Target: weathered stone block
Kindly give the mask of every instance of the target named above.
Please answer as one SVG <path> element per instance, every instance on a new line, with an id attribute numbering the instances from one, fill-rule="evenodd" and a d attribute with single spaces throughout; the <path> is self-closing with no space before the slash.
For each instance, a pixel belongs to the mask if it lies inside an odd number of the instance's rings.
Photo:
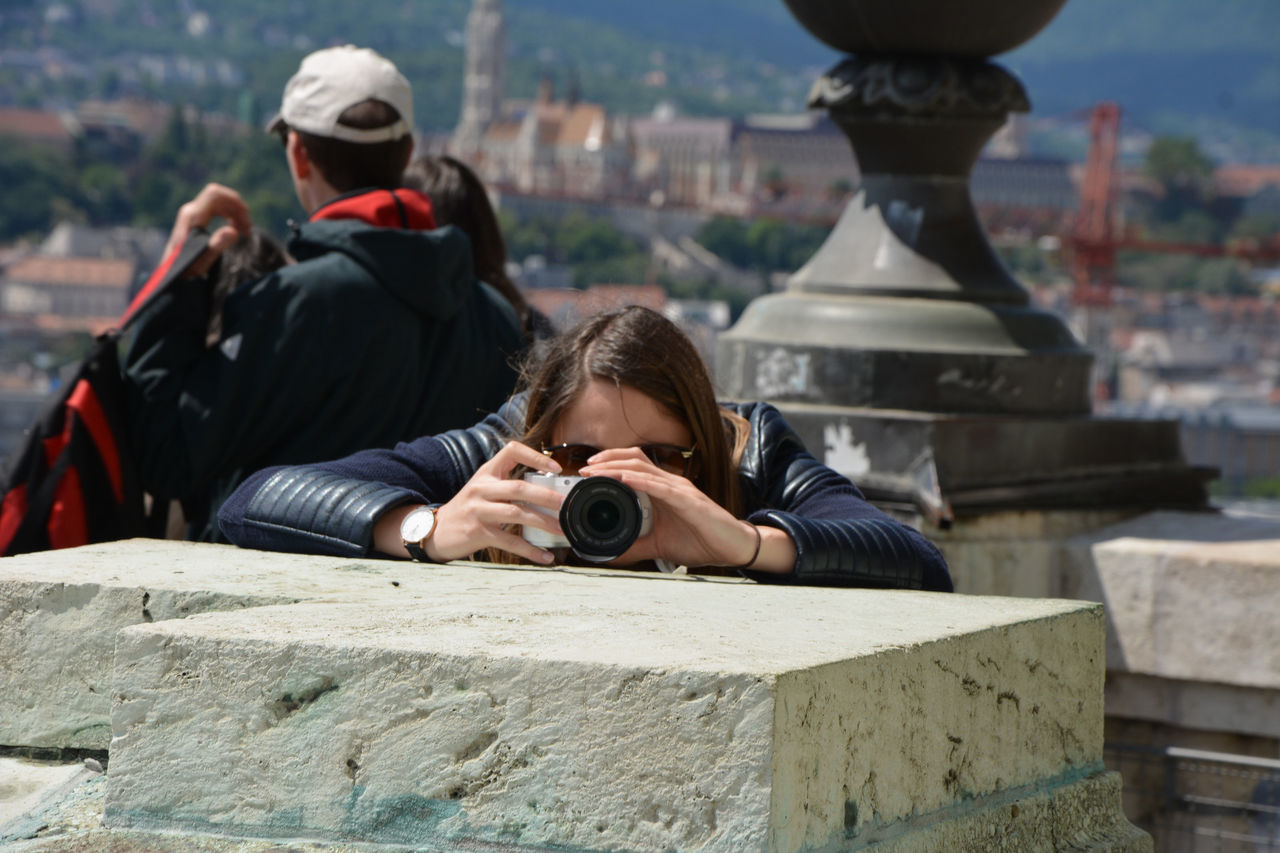
<path id="1" fill-rule="evenodd" d="M 1268 519 L 1234 517 L 1212 513 L 1156 512 L 1069 541 L 1066 547 L 1065 596 L 1105 602 L 1108 622 L 1108 669 L 1124 673 L 1273 690 L 1280 689 L 1280 538 L 1280 523 Z"/>
<path id="2" fill-rule="evenodd" d="M 224 546 L 144 540 L 135 540 L 0 559 L 0 746 L 106 749 L 110 738 L 110 676 L 116 633 L 127 625 L 185 617 L 191 614 L 323 598 L 342 600 L 408 597 L 424 573 L 401 563 L 267 554 Z"/>
<path id="3" fill-rule="evenodd" d="M 444 567 L 430 570 L 428 595 L 396 606 L 302 604 L 205 615 L 125 629 L 117 646 L 106 818 L 109 826 L 425 845 L 486 843 L 588 849 L 699 850 L 954 849 L 947 838 L 1004 838 L 1002 849 L 1048 849 L 1029 815 L 1057 813 L 1056 838 L 1093 839 L 1079 849 L 1144 849 L 1145 837 L 1123 821 L 1113 778 L 1102 772 L 1102 612 L 1095 604 L 913 593 L 776 587 L 640 576 Z M 905 839 L 918 832 L 935 840 L 918 847 Z"/>
<path id="4" fill-rule="evenodd" d="M 1280 557 L 1280 524 L 1273 520 L 1211 513 L 1155 512 L 1072 539 L 1063 547 L 1063 595 L 1104 601 L 1107 615 L 1107 712 L 1112 717 L 1150 721 L 1186 729 L 1280 737 Z"/>

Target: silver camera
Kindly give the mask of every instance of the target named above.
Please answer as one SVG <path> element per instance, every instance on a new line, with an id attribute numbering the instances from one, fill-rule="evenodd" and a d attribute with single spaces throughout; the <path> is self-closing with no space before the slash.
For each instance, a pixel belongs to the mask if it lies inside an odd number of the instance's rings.
<path id="1" fill-rule="evenodd" d="M 582 559 L 592 562 L 607 562 L 623 554 L 638 537 L 648 534 L 652 527 L 652 505 L 647 495 L 639 493 L 620 481 L 603 476 L 585 477 L 532 472 L 524 475 L 525 481 L 549 488 L 566 496 L 558 516 L 564 536 L 560 536 L 526 525 L 523 532 L 524 540 L 546 549 L 569 547 Z M 535 510 L 550 515 L 549 511 L 531 506 Z"/>

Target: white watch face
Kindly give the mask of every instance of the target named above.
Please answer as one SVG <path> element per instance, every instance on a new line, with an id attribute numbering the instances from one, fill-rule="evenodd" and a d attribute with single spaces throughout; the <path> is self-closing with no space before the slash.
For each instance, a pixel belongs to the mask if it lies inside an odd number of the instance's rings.
<path id="1" fill-rule="evenodd" d="M 402 539 L 407 542 L 419 542 L 431 532 L 435 522 L 434 512 L 426 507 L 420 507 L 410 512 L 403 520 L 400 529 Z"/>

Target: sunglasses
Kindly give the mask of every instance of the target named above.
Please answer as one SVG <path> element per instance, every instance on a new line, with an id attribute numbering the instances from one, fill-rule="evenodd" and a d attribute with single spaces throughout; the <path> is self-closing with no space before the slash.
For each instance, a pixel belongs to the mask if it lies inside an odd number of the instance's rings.
<path id="1" fill-rule="evenodd" d="M 650 461 L 663 470 L 683 476 L 688 475 L 694 449 L 666 444 L 649 444 L 638 447 Z M 577 474 L 580 468 L 586 465 L 589 458 L 600 452 L 600 448 L 584 444 L 560 444 L 543 448 L 541 452 L 551 458 L 561 466 L 563 473 L 571 475 Z"/>

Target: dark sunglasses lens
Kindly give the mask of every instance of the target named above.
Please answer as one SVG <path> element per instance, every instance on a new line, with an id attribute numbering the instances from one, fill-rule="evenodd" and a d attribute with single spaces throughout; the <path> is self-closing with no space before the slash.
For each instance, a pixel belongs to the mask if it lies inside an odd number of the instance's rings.
<path id="1" fill-rule="evenodd" d="M 550 455 L 561 467 L 564 473 L 572 474 L 586 464 L 588 459 L 597 452 L 596 448 L 585 445 L 564 445 L 550 449 Z"/>
<path id="2" fill-rule="evenodd" d="M 666 445 L 650 445 L 643 448 L 645 453 L 654 464 L 663 469 L 673 473 L 684 474 L 688 465 L 688 461 L 680 448 Z"/>

